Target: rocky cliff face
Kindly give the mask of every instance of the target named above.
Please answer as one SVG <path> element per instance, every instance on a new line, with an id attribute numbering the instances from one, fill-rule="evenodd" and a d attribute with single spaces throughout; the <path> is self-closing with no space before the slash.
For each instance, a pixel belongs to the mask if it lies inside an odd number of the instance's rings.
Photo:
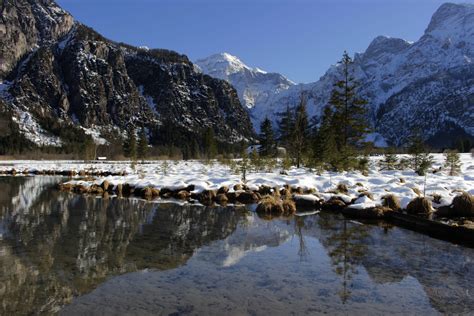
<path id="1" fill-rule="evenodd" d="M 474 101 L 473 86 L 474 74 L 473 70 L 474 50 L 474 4 L 448 4 L 443 5 L 437 10 L 424 34 L 418 41 L 413 43 L 400 39 L 381 36 L 374 39 L 365 52 L 354 56 L 354 75 L 361 85 L 360 93 L 368 99 L 369 118 L 374 130 L 382 135 L 389 143 L 399 146 L 405 144 L 413 130 L 421 131 L 425 140 L 436 146 L 451 145 L 452 141 L 458 137 L 474 137 Z M 288 105 L 296 105 L 302 91 L 308 96 L 308 111 L 310 115 L 318 117 L 328 102 L 333 83 L 339 77 L 340 67 L 332 66 L 317 82 L 306 84 L 292 85 L 273 94 L 267 99 L 258 100 L 250 110 L 256 128 L 266 116 L 276 121 L 278 112 L 282 112 Z M 259 83 L 251 83 L 249 87 L 243 88 L 241 77 L 234 74 L 225 79 L 230 81 L 237 89 L 240 96 L 247 89 L 259 90 Z M 214 72 L 202 67 L 205 72 L 214 76 Z"/>
<path id="2" fill-rule="evenodd" d="M 2 44 L 0 47 L 0 80 L 4 78 L 16 65 L 19 60 L 26 54 L 37 48 L 38 46 L 53 42 L 70 31 L 74 23 L 73 18 L 52 1 L 48 0 L 24 0 L 18 1 L 6 0 L 1 2 L 1 15 L 0 34 L 2 34 Z"/>
<path id="3" fill-rule="evenodd" d="M 230 84 L 196 72 L 193 65 L 185 56 L 167 50 L 145 50 L 110 41 L 86 26 L 74 21 L 71 16 L 56 6 L 53 1 L 7 0 L 2 7 L 2 22 L 0 30 L 6 30 L 6 41 L 1 42 L 2 66 L 0 91 L 2 99 L 14 114 L 14 119 L 25 136 L 39 145 L 61 145 L 65 138 L 74 138 L 66 130 L 73 129 L 92 135 L 98 143 L 105 143 L 112 135 L 121 136 L 129 126 L 147 127 L 152 139 L 164 122 L 177 134 L 197 135 L 205 128 L 211 127 L 222 142 L 233 143 L 253 137 L 253 131 L 248 115 L 241 105 L 235 91 Z"/>

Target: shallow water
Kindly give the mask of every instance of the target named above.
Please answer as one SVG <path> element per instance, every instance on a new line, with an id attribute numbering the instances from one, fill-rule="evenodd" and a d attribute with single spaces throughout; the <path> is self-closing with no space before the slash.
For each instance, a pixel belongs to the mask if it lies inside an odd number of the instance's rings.
<path id="1" fill-rule="evenodd" d="M 368 225 L 344 219 L 338 215 L 324 213 L 286 219 L 262 219 L 247 208 L 210 208 L 188 205 L 148 203 L 129 199 L 103 199 L 58 192 L 53 187 L 60 179 L 52 177 L 0 177 L 0 315 L 58 313 L 66 315 L 99 314 L 155 315 L 160 314 L 187 314 L 272 315 L 329 313 L 334 314 L 403 314 L 474 313 L 474 250 L 387 225 Z"/>

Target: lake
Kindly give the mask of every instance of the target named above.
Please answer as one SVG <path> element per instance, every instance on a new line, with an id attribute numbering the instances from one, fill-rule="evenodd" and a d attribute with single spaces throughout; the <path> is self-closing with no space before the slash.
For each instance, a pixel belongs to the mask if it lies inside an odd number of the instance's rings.
<path id="1" fill-rule="evenodd" d="M 282 218 L 260 218 L 251 207 L 204 207 L 190 204 L 152 203 L 135 199 L 99 198 L 60 192 L 55 188 L 62 178 L 39 176 L 35 177 L 0 177 L 0 315 L 48 314 L 78 315 L 89 314 L 165 315 L 222 314 L 230 315 L 347 314 L 403 314 L 474 313 L 474 250 L 383 223 L 371 224 L 347 220 L 338 214 L 322 213 L 300 217 Z"/>

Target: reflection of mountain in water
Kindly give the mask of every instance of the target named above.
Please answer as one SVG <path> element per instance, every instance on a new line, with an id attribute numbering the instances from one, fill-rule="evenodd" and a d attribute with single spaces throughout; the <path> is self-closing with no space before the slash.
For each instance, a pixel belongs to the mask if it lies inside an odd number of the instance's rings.
<path id="1" fill-rule="evenodd" d="M 419 311 L 437 310 L 444 313 L 467 313 L 474 309 L 474 298 L 468 293 L 474 283 L 474 250 L 457 246 L 402 229 L 372 226 L 345 220 L 342 216 L 326 213 L 300 218 L 264 220 L 242 209 L 216 208 L 171 204 L 153 204 L 131 199 L 106 199 L 62 193 L 50 188 L 58 178 L 0 178 L 0 314 L 51 313 L 70 302 L 74 296 L 88 293 L 113 276 L 146 269 L 169 270 L 165 272 L 147 274 L 146 278 L 153 277 L 155 293 L 132 293 L 135 300 L 148 296 L 172 297 L 177 292 L 175 304 L 195 303 L 197 298 L 218 307 L 231 305 L 239 308 L 241 300 L 252 294 L 255 300 L 252 306 L 260 310 L 260 298 L 267 299 L 266 311 L 281 307 L 296 308 L 281 300 L 297 301 L 302 311 L 308 306 L 322 312 L 342 309 L 363 311 L 366 306 L 379 308 L 385 304 L 400 311 L 417 308 L 418 301 L 423 299 Z M 126 301 L 123 305 L 131 304 L 128 287 L 114 289 L 104 287 L 107 295 L 113 290 L 117 291 L 115 298 Z M 135 273 L 120 277 L 133 280 Z M 144 281 L 140 280 L 136 288 L 141 290 Z M 397 295 L 406 295 L 400 301 L 400 309 Z M 93 294 L 82 301 L 94 300 Z M 223 291 L 228 299 L 220 298 Z"/>
<path id="2" fill-rule="evenodd" d="M 226 267 L 234 265 L 247 255 L 253 253 L 262 251 L 270 247 L 276 247 L 287 241 L 293 235 L 293 228 L 290 224 L 290 221 L 282 221 L 278 220 L 272 221 L 266 221 L 250 214 L 240 221 L 235 230 L 232 234 L 223 240 L 215 241 L 210 247 L 212 252 L 205 248 L 201 250 L 207 253 L 199 259 Z"/>
<path id="3" fill-rule="evenodd" d="M 242 213 L 225 208 L 215 209 L 191 206 L 152 204 L 130 199 L 100 199 L 59 193 L 47 188 L 56 180 L 45 181 L 42 177 L 29 178 L 0 178 L 0 184 L 3 194 L 1 198 L 1 225 L 3 229 L 0 245 L 0 290 L 1 314 L 25 314 L 57 311 L 60 306 L 70 302 L 73 296 L 87 293 L 110 276 L 146 268 L 161 269 L 172 268 L 184 264 L 197 248 L 212 241 L 225 238 L 233 232 Z"/>

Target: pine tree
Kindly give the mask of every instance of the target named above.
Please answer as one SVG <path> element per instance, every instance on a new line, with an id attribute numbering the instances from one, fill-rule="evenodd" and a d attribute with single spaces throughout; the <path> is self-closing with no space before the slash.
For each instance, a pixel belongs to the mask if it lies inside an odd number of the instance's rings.
<path id="1" fill-rule="evenodd" d="M 337 149 L 336 142 L 332 120 L 333 116 L 333 113 L 330 107 L 325 107 L 319 128 L 315 128 L 313 139 L 313 157 L 317 165 L 322 165 L 331 164 L 335 155 L 337 155 Z"/>
<path id="2" fill-rule="evenodd" d="M 276 153 L 276 144 L 272 125 L 271 121 L 267 118 L 265 118 L 265 119 L 261 124 L 260 130 L 261 130 L 259 138 L 260 142 L 259 154 L 264 157 L 273 157 Z"/>
<path id="3" fill-rule="evenodd" d="M 214 130 L 210 127 L 206 129 L 205 130 L 203 136 L 203 151 L 207 159 L 213 159 L 217 154 L 217 144 L 215 135 Z"/>
<path id="4" fill-rule="evenodd" d="M 422 153 L 420 157 L 420 162 L 418 167 L 419 168 L 415 170 L 418 175 L 422 176 L 426 175 L 427 172 L 429 168 L 431 168 L 432 165 L 434 161 L 433 156 L 427 153 Z"/>
<path id="5" fill-rule="evenodd" d="M 340 152 L 350 152 L 348 148 L 358 146 L 364 134 L 368 132 L 368 125 L 365 118 L 367 101 L 361 98 L 357 94 L 358 84 L 355 80 L 352 74 L 352 69 L 353 61 L 345 51 L 342 59 L 339 63 L 342 67 L 342 79 L 338 81 L 334 84 L 329 103 L 333 108 L 334 113 L 333 122 L 333 126 L 336 130 L 338 148 Z"/>
<path id="6" fill-rule="evenodd" d="M 96 156 L 96 148 L 97 146 L 91 136 L 87 135 L 82 145 L 82 151 L 83 159 L 86 160 L 91 160 L 96 159 L 95 154 Z"/>
<path id="7" fill-rule="evenodd" d="M 397 156 L 392 148 L 390 148 L 385 152 L 383 160 L 379 163 L 381 170 L 394 170 L 396 169 L 398 164 L 398 160 Z"/>
<path id="8" fill-rule="evenodd" d="M 145 128 L 142 127 L 140 131 L 137 150 L 138 158 L 142 159 L 146 158 L 146 157 L 148 153 L 148 139 L 147 137 Z"/>
<path id="9" fill-rule="evenodd" d="M 294 110 L 287 106 L 285 112 L 280 113 L 277 115 L 281 118 L 278 123 L 278 130 L 279 136 L 278 138 L 280 145 L 288 149 L 290 148 L 291 140 L 293 134 L 294 126 Z"/>
<path id="10" fill-rule="evenodd" d="M 426 148 L 424 143 L 418 132 L 414 132 L 411 138 L 409 143 L 408 152 L 411 156 L 410 163 L 413 170 L 417 171 L 420 167 L 422 161 L 423 155 L 426 151 Z"/>
<path id="11" fill-rule="evenodd" d="M 458 175 L 461 171 L 461 166 L 460 155 L 458 151 L 454 150 L 449 150 L 445 152 L 445 166 L 449 171 L 449 175 L 452 176 Z"/>
<path id="12" fill-rule="evenodd" d="M 127 131 L 127 136 L 126 140 L 124 144 L 124 152 L 126 156 L 132 160 L 136 160 L 137 153 L 136 136 L 135 129 L 134 127 L 130 127 Z"/>
<path id="13" fill-rule="evenodd" d="M 290 148 L 293 150 L 294 156 L 296 160 L 296 165 L 298 169 L 301 165 L 303 157 L 308 151 L 309 129 L 309 123 L 308 116 L 306 108 L 306 97 L 302 94 L 300 98 L 300 102 L 296 110 L 296 114 L 294 126 L 293 135 Z"/>

